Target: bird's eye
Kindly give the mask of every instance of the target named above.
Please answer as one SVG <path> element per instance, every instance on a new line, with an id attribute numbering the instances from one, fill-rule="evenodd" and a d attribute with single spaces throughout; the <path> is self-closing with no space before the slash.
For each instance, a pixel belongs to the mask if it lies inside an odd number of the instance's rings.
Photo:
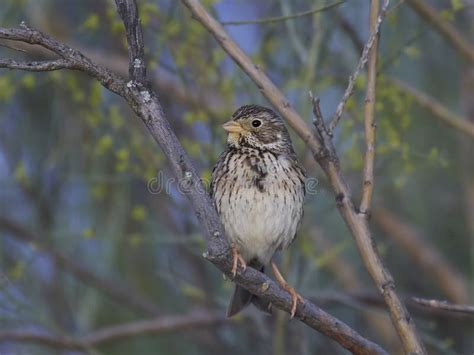
<path id="1" fill-rule="evenodd" d="M 257 128 L 261 126 L 261 121 L 257 119 L 256 119 L 251 122 L 253 123 L 251 123 L 254 128 Z"/>

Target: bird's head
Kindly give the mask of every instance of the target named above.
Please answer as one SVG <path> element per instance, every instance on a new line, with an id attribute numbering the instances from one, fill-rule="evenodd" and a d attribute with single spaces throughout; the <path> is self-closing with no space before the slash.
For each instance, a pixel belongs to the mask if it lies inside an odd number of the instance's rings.
<path id="1" fill-rule="evenodd" d="M 255 105 L 248 105 L 240 107 L 232 116 L 232 119 L 223 125 L 224 130 L 228 132 L 228 137 L 227 141 L 229 146 L 237 148 L 246 146 L 262 150 L 272 151 L 276 153 L 282 153 L 292 151 L 291 139 L 287 130 L 281 118 L 273 111 L 267 108 Z"/>

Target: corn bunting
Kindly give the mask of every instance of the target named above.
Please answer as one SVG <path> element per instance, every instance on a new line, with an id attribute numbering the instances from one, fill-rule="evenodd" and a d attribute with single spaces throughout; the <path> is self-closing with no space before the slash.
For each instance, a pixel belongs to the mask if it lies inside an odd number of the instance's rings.
<path id="1" fill-rule="evenodd" d="M 295 313 L 298 301 L 303 302 L 302 297 L 284 280 L 272 258 L 276 251 L 287 248 L 293 240 L 300 225 L 303 214 L 303 202 L 305 194 L 305 171 L 297 160 L 289 134 L 281 118 L 269 108 L 253 105 L 248 105 L 240 108 L 234 113 L 231 120 L 223 125 L 224 130 L 228 132 L 227 148 L 221 155 L 212 173 L 211 191 L 214 202 L 233 252 L 233 267 L 232 271 L 235 277 L 239 264 L 244 271 L 248 265 L 261 271 L 270 264 L 277 280 L 292 296 L 291 318 Z M 251 302 L 258 304 L 256 297 L 240 286 L 236 285 L 227 313 L 229 317 L 239 312 Z"/>

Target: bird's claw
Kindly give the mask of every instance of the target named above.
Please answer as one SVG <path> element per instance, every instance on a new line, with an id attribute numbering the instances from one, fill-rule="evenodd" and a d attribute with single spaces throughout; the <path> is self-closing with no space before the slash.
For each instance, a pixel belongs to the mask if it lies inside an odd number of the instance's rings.
<path id="1" fill-rule="evenodd" d="M 296 291 L 293 287 L 289 286 L 285 287 L 290 294 L 292 299 L 292 305 L 290 315 L 290 319 L 293 319 L 295 315 L 298 302 L 298 301 L 302 304 L 304 304 L 304 298 L 299 294 Z"/>
<path id="2" fill-rule="evenodd" d="M 234 244 L 231 245 L 233 257 L 233 262 L 232 273 L 233 277 L 235 277 L 237 273 L 238 265 L 240 262 L 242 269 L 242 271 L 245 271 L 247 266 L 245 261 Z"/>
<path id="3" fill-rule="evenodd" d="M 301 304 L 304 304 L 304 300 L 302 296 L 298 294 L 294 288 L 288 284 L 279 271 L 277 266 L 273 261 L 271 264 L 273 272 L 280 286 L 290 293 L 292 300 L 292 304 L 290 314 L 290 319 L 293 319 L 295 315 L 297 307 L 298 302 L 299 300 Z"/>

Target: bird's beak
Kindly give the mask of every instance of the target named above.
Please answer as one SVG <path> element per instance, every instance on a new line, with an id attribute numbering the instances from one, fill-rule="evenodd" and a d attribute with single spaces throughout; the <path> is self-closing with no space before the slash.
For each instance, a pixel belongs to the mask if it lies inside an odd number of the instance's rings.
<path id="1" fill-rule="evenodd" d="M 222 125 L 222 126 L 224 130 L 230 133 L 242 133 L 244 130 L 240 124 L 234 121 L 229 121 Z"/>

